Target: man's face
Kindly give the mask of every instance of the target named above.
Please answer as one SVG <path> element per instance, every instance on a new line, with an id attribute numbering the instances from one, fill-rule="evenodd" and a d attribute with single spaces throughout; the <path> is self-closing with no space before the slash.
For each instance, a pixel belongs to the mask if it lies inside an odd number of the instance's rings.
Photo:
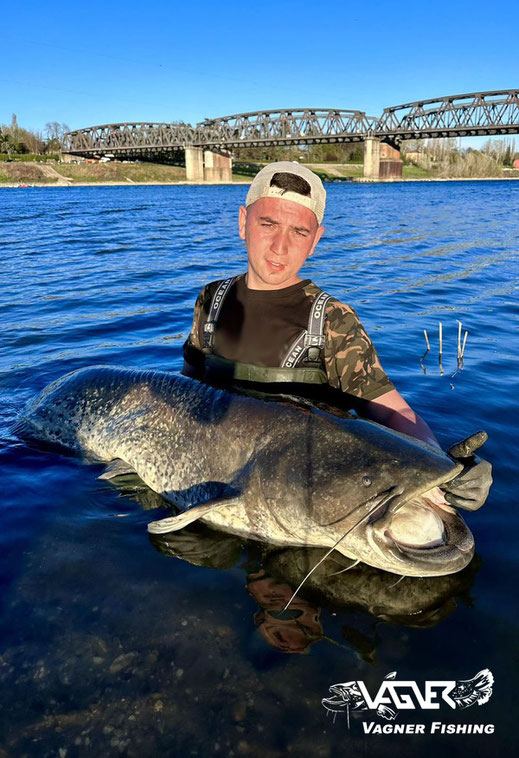
<path id="1" fill-rule="evenodd" d="M 247 208 L 240 206 L 239 223 L 240 237 L 245 240 L 248 254 L 248 287 L 252 289 L 282 289 L 301 281 L 298 272 L 306 260 L 312 253 L 324 230 L 324 226 L 319 226 L 315 214 L 309 209 L 298 203 L 280 198 L 261 198 Z"/>

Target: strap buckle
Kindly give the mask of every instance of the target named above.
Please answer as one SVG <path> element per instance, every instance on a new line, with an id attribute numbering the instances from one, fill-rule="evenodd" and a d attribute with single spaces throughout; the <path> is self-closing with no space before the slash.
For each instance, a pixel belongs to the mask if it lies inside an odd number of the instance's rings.
<path id="1" fill-rule="evenodd" d="M 314 346 L 310 346 L 307 351 L 307 355 L 303 361 L 303 363 L 320 363 L 320 347 Z"/>
<path id="2" fill-rule="evenodd" d="M 311 334 L 306 332 L 304 339 L 304 347 L 307 348 L 313 347 L 322 348 L 324 347 L 326 341 L 324 335 L 320 334 Z"/>

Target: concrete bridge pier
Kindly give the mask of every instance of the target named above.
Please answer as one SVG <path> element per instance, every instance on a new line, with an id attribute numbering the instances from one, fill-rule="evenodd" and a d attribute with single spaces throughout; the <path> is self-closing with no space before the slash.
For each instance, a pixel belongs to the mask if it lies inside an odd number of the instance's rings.
<path id="1" fill-rule="evenodd" d="M 204 153 L 204 180 L 207 182 L 215 182 L 232 183 L 232 158 L 230 154 L 224 151 L 217 152 L 206 150 Z"/>
<path id="2" fill-rule="evenodd" d="M 377 138 L 370 137 L 365 140 L 364 147 L 364 178 L 374 180 L 382 180 L 401 179 L 403 162 L 400 157 L 400 151 L 398 147 L 381 141 Z"/>
<path id="3" fill-rule="evenodd" d="M 185 151 L 186 179 L 189 181 L 200 183 L 204 181 L 204 160 L 203 151 L 201 148 L 186 146 Z"/>
<path id="4" fill-rule="evenodd" d="M 364 178 L 378 180 L 380 171 L 380 142 L 379 138 L 367 137 L 364 143 L 364 170 L 363 172 Z"/>
<path id="5" fill-rule="evenodd" d="M 217 182 L 228 183 L 232 183 L 232 159 L 231 154 L 224 151 L 217 152 L 196 147 L 188 146 L 185 149 L 186 178 L 189 182 L 199 183 L 209 182 L 213 183 Z"/>

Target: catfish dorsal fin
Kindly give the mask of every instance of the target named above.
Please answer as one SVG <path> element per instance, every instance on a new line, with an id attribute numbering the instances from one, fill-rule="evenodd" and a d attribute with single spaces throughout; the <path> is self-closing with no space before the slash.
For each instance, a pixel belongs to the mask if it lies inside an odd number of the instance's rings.
<path id="1" fill-rule="evenodd" d="M 215 509 L 218 508 L 239 503 L 240 501 L 235 498 L 224 498 L 215 500 L 193 507 L 186 511 L 176 516 L 166 517 L 166 518 L 148 523 L 148 532 L 155 534 L 161 534 L 180 530 L 189 524 L 207 515 Z"/>

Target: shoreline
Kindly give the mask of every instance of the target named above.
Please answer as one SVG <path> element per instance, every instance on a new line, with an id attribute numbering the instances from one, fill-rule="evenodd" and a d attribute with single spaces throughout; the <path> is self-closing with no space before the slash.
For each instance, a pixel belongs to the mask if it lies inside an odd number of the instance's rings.
<path id="1" fill-rule="evenodd" d="M 203 183 L 183 181 L 171 182 L 122 182 L 67 182 L 43 183 L 31 182 L 30 184 L 10 183 L 0 183 L 0 188 L 36 188 L 45 187 L 49 188 L 64 187 L 114 186 L 120 187 L 145 186 L 175 186 L 179 185 L 186 186 L 221 186 L 244 185 L 249 185 L 252 180 L 243 180 L 245 181 L 222 182 L 203 182 Z"/>
<path id="2" fill-rule="evenodd" d="M 166 182 L 79 182 L 33 183 L 27 184 L 0 182 L 0 188 L 17 189 L 72 187 L 105 187 L 112 186 L 117 187 L 148 186 L 231 186 L 251 185 L 252 178 L 241 181 L 223 182 L 190 182 L 186 181 Z M 387 184 L 417 182 L 490 181 L 519 181 L 519 175 L 510 177 L 453 177 L 443 178 L 437 177 L 393 179 L 387 180 L 378 180 L 361 177 L 357 177 L 344 181 L 323 180 L 327 183 L 355 183 L 364 184 L 368 183 L 379 184 Z"/>
<path id="3" fill-rule="evenodd" d="M 188 182 L 184 181 L 174 182 L 57 182 L 53 184 L 46 182 L 32 182 L 28 184 L 17 184 L 10 182 L 0 182 L 0 189 L 31 189 L 42 187 L 54 188 L 59 187 L 174 187 L 178 186 L 191 187 L 227 187 L 248 185 L 252 182 L 252 178 L 231 182 Z M 519 176 L 452 176 L 450 177 L 425 177 L 419 178 L 411 177 L 407 179 L 366 179 L 362 177 L 355 177 L 346 181 L 322 180 L 326 183 L 339 184 L 405 184 L 409 182 L 508 182 L 519 181 Z"/>

